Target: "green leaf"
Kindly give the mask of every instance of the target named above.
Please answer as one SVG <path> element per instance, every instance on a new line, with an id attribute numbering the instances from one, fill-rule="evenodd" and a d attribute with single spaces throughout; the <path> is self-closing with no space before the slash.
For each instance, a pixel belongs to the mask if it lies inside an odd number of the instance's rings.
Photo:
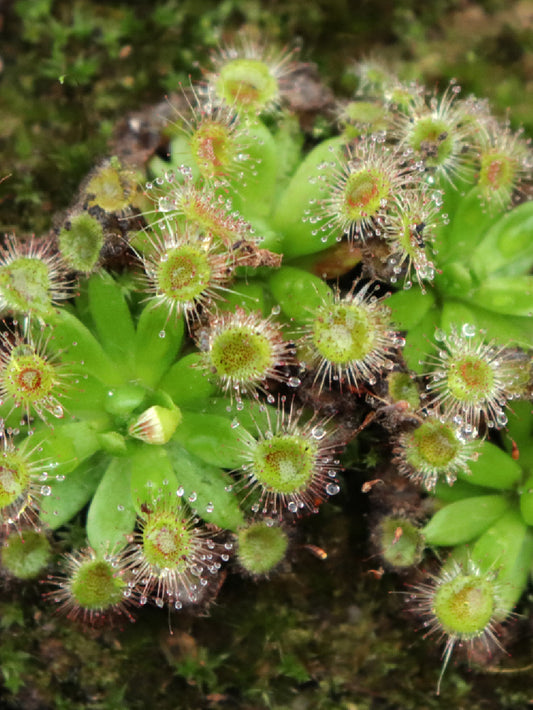
<path id="1" fill-rule="evenodd" d="M 533 473 L 533 414 L 531 401 L 525 400 L 518 401 L 514 400 L 509 411 L 509 419 L 506 431 L 505 443 L 508 450 L 512 452 L 513 441 L 517 447 L 518 463 L 525 471 Z"/>
<path id="2" fill-rule="evenodd" d="M 503 496 L 493 495 L 473 497 L 451 503 L 438 511 L 422 530 L 428 544 L 442 546 L 453 546 L 474 540 L 482 533 L 509 508 L 510 502 Z"/>
<path id="3" fill-rule="evenodd" d="M 276 146 L 277 154 L 283 156 L 283 160 L 279 161 L 278 172 L 277 189 L 285 186 L 290 175 L 296 170 L 302 159 L 302 150 L 304 139 L 304 135 L 301 129 L 298 117 L 292 112 L 287 111 L 282 114 L 281 120 L 277 122 L 276 129 L 273 135 Z"/>
<path id="4" fill-rule="evenodd" d="M 314 310 L 324 304 L 333 300 L 333 294 L 326 282 L 310 273 L 293 267 L 282 267 L 273 272 L 269 280 L 269 285 L 275 299 L 283 310 L 286 316 L 300 323 L 305 323 L 311 318 Z"/>
<path id="5" fill-rule="evenodd" d="M 320 172 L 318 167 L 321 163 L 336 161 L 340 154 L 345 141 L 340 136 L 322 142 L 310 152 L 301 164 L 281 197 L 272 219 L 273 228 L 285 236 L 281 249 L 286 258 L 290 258 L 320 252 L 336 243 L 337 233 L 332 234 L 323 242 L 320 236 L 320 224 L 324 222 L 314 224 L 308 221 L 303 221 L 305 214 L 310 207 L 310 200 L 319 199 L 324 196 L 319 178 Z M 316 229 L 317 233 L 313 234 Z"/>
<path id="6" fill-rule="evenodd" d="M 154 307 L 154 303 L 148 303 L 143 310 L 139 318 L 135 340 L 134 357 L 135 376 L 146 386 L 154 389 L 162 376 L 176 358 L 182 343 L 184 334 L 184 323 L 182 317 L 170 316 L 168 310 L 162 305 Z"/>
<path id="7" fill-rule="evenodd" d="M 236 497 L 231 491 L 233 480 L 219 469 L 204 462 L 191 454 L 177 442 L 171 441 L 165 447 L 167 451 L 177 478 L 178 484 L 184 488 L 185 500 L 189 500 L 190 504 L 203 519 L 224 529 L 235 531 L 244 523 L 244 517 Z"/>
<path id="8" fill-rule="evenodd" d="M 83 462 L 74 470 L 66 476 L 64 481 L 51 481 L 49 484 L 52 491 L 50 495 L 41 499 L 40 519 L 51 529 L 55 530 L 68 522 L 83 508 L 93 495 L 108 465 L 109 458 L 98 455 Z"/>
<path id="9" fill-rule="evenodd" d="M 224 311 L 234 311 L 236 306 L 242 308 L 247 312 L 255 312 L 260 311 L 264 316 L 266 315 L 265 290 L 264 285 L 255 279 L 251 283 L 240 281 L 232 284 L 231 289 L 225 296 L 225 300 L 219 303 L 219 310 Z"/>
<path id="10" fill-rule="evenodd" d="M 533 276 L 527 275 L 514 275 L 488 279 L 469 296 L 472 302 L 486 309 L 497 313 L 516 316 L 530 317 L 531 328 L 533 329 L 533 322 L 531 318 L 533 314 Z"/>
<path id="11" fill-rule="evenodd" d="M 230 185 L 233 189 L 232 201 L 234 206 L 246 219 L 254 217 L 269 217 L 277 184 L 278 166 L 278 151 L 276 143 L 272 135 L 266 126 L 260 122 L 255 121 L 247 126 L 245 130 L 245 144 L 242 151 L 250 157 L 243 165 L 244 178 L 237 178 L 237 185 Z"/>
<path id="12" fill-rule="evenodd" d="M 127 542 L 126 538 L 134 529 L 136 518 L 136 513 L 133 504 L 130 489 L 130 461 L 126 458 L 112 458 L 97 488 L 88 511 L 86 528 L 89 543 L 95 550 L 103 553 L 122 548 Z"/>
<path id="13" fill-rule="evenodd" d="M 66 422 L 55 426 L 53 429 L 45 425 L 37 427 L 32 437 L 32 445 L 35 451 L 34 458 L 47 462 L 47 470 L 50 476 L 65 475 L 74 470 L 80 463 L 94 454 L 99 448 L 97 437 L 88 422 Z"/>
<path id="14" fill-rule="evenodd" d="M 388 306 L 392 309 L 392 315 L 394 323 L 397 327 L 403 330 L 410 330 L 422 322 L 422 320 L 430 310 L 435 302 L 434 294 L 430 291 L 423 295 L 418 288 L 414 287 L 409 290 L 405 290 L 392 294 L 386 302 Z"/>
<path id="15" fill-rule="evenodd" d="M 527 526 L 517 509 L 513 508 L 509 510 L 487 529 L 472 548 L 471 559 L 476 564 L 484 571 L 497 571 L 498 589 L 498 606 L 502 608 L 501 616 L 495 620 L 504 619 L 513 608 L 527 586 L 529 573 L 533 559 L 533 530 Z"/>
<path id="16" fill-rule="evenodd" d="M 123 383 L 124 376 L 120 369 L 104 351 L 92 333 L 74 316 L 64 308 L 55 312 L 50 321 L 53 326 L 52 336 L 48 343 L 49 350 L 62 355 L 62 360 L 78 373 L 92 375 L 101 382 L 110 386 L 115 386 Z"/>
<path id="17" fill-rule="evenodd" d="M 132 318 L 124 296 L 118 283 L 104 270 L 91 277 L 88 284 L 89 300 L 89 309 L 101 344 L 106 352 L 123 367 L 130 365 L 132 356 L 135 336 L 135 330 Z"/>
<path id="18" fill-rule="evenodd" d="M 217 388 L 215 384 L 210 381 L 204 368 L 200 366 L 203 358 L 201 353 L 194 352 L 180 358 L 166 373 L 160 383 L 160 388 L 164 390 L 180 408 L 184 407 L 196 409 L 204 406 L 207 399 L 215 394 Z"/>
<path id="19" fill-rule="evenodd" d="M 529 200 L 523 203 L 504 215 L 492 226 L 471 256 L 470 263 L 480 279 L 485 279 L 487 275 L 494 274 L 501 276 L 511 276 L 528 273 L 533 265 L 533 240 L 530 236 L 533 232 L 533 201 Z"/>
<path id="20" fill-rule="evenodd" d="M 409 368 L 418 374 L 422 372 L 428 367 L 424 364 L 428 361 L 428 354 L 434 352 L 434 341 L 433 336 L 440 319 L 440 313 L 436 307 L 431 307 L 425 314 L 420 322 L 415 326 L 408 330 L 406 337 L 406 344 L 403 350 L 403 356 Z"/>
<path id="21" fill-rule="evenodd" d="M 73 386 L 68 388 L 63 399 L 62 404 L 67 414 L 74 416 L 80 419 L 97 419 L 101 417 L 107 393 L 110 388 L 97 379 L 92 375 L 79 376 L 74 379 Z"/>
<path id="22" fill-rule="evenodd" d="M 230 469 L 238 467 L 242 462 L 242 455 L 246 441 L 252 438 L 240 425 L 237 419 L 205 413 L 183 412 L 183 418 L 174 435 L 173 439 L 183 445 L 188 451 L 209 464 Z"/>
<path id="23" fill-rule="evenodd" d="M 533 475 L 530 475 L 523 485 L 520 497 L 520 509 L 522 517 L 525 523 L 530 526 L 533 526 Z"/>
<path id="24" fill-rule="evenodd" d="M 447 214 L 450 220 L 453 220 L 458 209 L 465 196 L 471 191 L 474 186 L 472 179 L 459 177 L 455 178 L 452 183 L 443 175 L 439 175 L 435 183 L 435 188 L 441 191 L 443 199 L 442 213 Z M 443 238 L 442 232 L 446 232 L 450 227 L 446 224 L 442 224 L 439 228 L 437 241 L 440 244 Z"/>
<path id="25" fill-rule="evenodd" d="M 458 473 L 458 478 L 472 484 L 496 489 L 509 490 L 513 489 L 522 476 L 522 470 L 518 463 L 511 458 L 508 454 L 497 446 L 487 441 L 483 441 L 479 448 L 480 455 L 478 459 L 467 462 L 471 474 L 462 471 Z"/>
<path id="26" fill-rule="evenodd" d="M 255 400 L 243 400 L 239 405 L 239 410 L 235 405 L 231 406 L 229 400 L 221 397 L 216 397 L 210 399 L 201 411 L 222 416 L 228 416 L 236 419 L 248 432 L 265 431 L 274 426 L 278 416 L 277 409 L 269 405 L 260 404 Z"/>
<path id="27" fill-rule="evenodd" d="M 447 262 L 448 255 L 454 259 L 459 259 L 468 264 L 471 255 L 478 245 L 489 228 L 498 217 L 498 213 L 493 210 L 489 210 L 483 202 L 480 188 L 474 186 L 458 203 L 450 226 L 440 233 L 441 240 L 439 244 L 439 265 L 441 266 Z"/>
<path id="28" fill-rule="evenodd" d="M 165 492 L 170 492 L 174 497 L 179 486 L 171 463 L 166 450 L 162 446 L 140 445 L 130 445 L 131 479 L 131 495 L 133 504 L 139 515 L 142 515 L 142 507 L 146 505 L 151 508 L 155 500 Z"/>
<path id="29" fill-rule="evenodd" d="M 532 319 L 528 317 L 504 315 L 487 310 L 476 305 L 449 299 L 444 303 L 440 325 L 443 330 L 449 331 L 452 326 L 459 327 L 465 323 L 473 324 L 476 329 L 484 331 L 486 342 L 494 338 L 499 344 L 514 345 L 529 348 L 533 343 L 533 336 Z"/>
<path id="30" fill-rule="evenodd" d="M 491 489 L 471 484 L 466 476 L 464 480 L 457 480 L 451 485 L 442 480 L 438 480 L 433 493 L 438 500 L 446 503 L 450 503 L 468 498 L 481 496 L 491 494 Z"/>

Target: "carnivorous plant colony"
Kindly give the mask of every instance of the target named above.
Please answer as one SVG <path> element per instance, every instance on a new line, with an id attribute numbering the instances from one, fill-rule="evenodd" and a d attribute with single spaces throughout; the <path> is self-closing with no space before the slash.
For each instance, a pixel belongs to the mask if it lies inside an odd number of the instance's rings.
<path id="1" fill-rule="evenodd" d="M 328 135 L 321 139 L 304 131 L 283 100 L 294 66 L 291 56 L 246 44 L 219 52 L 203 83 L 186 91 L 188 107 L 167 130 L 168 152 L 149 163 L 150 181 L 139 189 L 140 178 L 114 158 L 95 170 L 83 187 L 80 201 L 52 236 L 25 240 L 6 235 L 0 255 L 0 304 L 4 317 L 0 359 L 0 412 L 3 422 L 0 486 L 4 567 L 16 576 L 32 578 L 48 568 L 55 532 L 76 520 L 85 522 L 86 545 L 69 553 L 48 577 L 46 595 L 71 617 L 95 624 L 111 617 L 132 616 L 137 606 L 204 607 L 217 595 L 225 569 L 258 577 L 270 574 L 288 553 L 293 526 L 341 490 L 342 453 L 372 430 L 380 432 L 379 469 L 368 471 L 367 492 L 380 475 L 386 487 L 399 478 L 427 494 L 422 512 L 393 501 L 380 515 L 372 535 L 386 567 L 402 570 L 438 557 L 443 568 L 408 589 L 411 607 L 444 642 L 444 667 L 456 644 L 497 643 L 498 626 L 510 616 L 528 584 L 533 562 L 533 453 L 531 412 L 533 323 L 533 204 L 529 199 L 531 158 L 527 140 L 493 117 L 484 101 L 463 96 L 453 81 L 441 96 L 415 83 L 405 83 L 375 64 L 361 64 L 358 96 L 336 108 Z M 121 259 L 113 261 L 119 231 Z"/>

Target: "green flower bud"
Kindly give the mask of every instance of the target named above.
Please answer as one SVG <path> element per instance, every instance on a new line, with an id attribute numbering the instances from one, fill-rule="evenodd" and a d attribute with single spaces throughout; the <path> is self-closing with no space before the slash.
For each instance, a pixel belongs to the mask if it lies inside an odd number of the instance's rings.
<path id="1" fill-rule="evenodd" d="M 176 407 L 172 409 L 158 405 L 150 406 L 129 425 L 128 430 L 129 435 L 146 443 L 158 445 L 166 444 L 171 438 L 179 424 L 182 418 L 180 410 Z"/>

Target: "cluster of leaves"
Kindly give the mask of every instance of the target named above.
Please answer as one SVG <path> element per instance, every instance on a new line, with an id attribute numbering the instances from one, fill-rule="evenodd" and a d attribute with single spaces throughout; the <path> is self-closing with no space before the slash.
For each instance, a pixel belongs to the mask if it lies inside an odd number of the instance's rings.
<path id="1" fill-rule="evenodd" d="M 190 111 L 172 127 L 167 158 L 152 161 L 153 177 L 141 195 L 132 174 L 115 160 L 102 165 L 83 186 L 81 197 L 53 244 L 7 238 L 0 262 L 0 303 L 11 316 L 3 338 L 0 384 L 5 431 L 0 493 L 4 531 L 32 526 L 54 532 L 86 510 L 87 548 L 70 553 L 50 595 L 72 616 L 98 623 L 110 613 L 130 615 L 133 604 L 205 605 L 218 592 L 221 568 L 234 556 L 233 567 L 259 577 L 272 571 L 285 557 L 295 522 L 338 492 L 339 453 L 355 432 L 373 419 L 382 420 L 400 473 L 437 495 L 437 512 L 421 531 L 418 518 L 393 507 L 393 525 L 383 523 L 382 555 L 401 568 L 419 561 L 423 547 L 455 547 L 441 576 L 415 589 L 416 604 L 430 619 L 430 629 L 446 634 L 446 660 L 457 641 L 494 638 L 494 626 L 508 616 L 526 586 L 533 556 L 529 449 L 530 405 L 518 406 L 510 429 L 522 458 L 517 462 L 487 438 L 507 425 L 506 402 L 531 397 L 531 245 L 526 237 L 533 211 L 523 198 L 529 166 L 528 143 L 495 120 L 481 101 L 460 98 L 453 83 L 440 99 L 416 84 L 404 84 L 377 65 L 361 66 L 360 96 L 337 111 L 341 133 L 309 149 L 296 117 L 281 106 L 295 66 L 290 58 L 247 42 L 221 51 L 204 83 L 186 94 Z M 119 225 L 126 238 L 120 272 L 106 269 Z M 45 535 L 33 566 L 37 573 L 47 553 Z M 437 354 L 425 354 L 432 334 L 437 340 Z M 12 550 L 18 533 L 9 535 L 5 551 Z M 27 556 L 19 544 L 14 561 Z M 77 274 L 75 295 L 68 275 Z M 6 552 L 3 563 L 17 571 Z M 360 426 L 349 425 L 356 411 Z"/>

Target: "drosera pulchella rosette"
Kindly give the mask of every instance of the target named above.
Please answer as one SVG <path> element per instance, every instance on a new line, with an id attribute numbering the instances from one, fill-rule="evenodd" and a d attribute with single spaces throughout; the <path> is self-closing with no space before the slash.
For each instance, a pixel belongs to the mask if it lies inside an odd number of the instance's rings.
<path id="1" fill-rule="evenodd" d="M 468 461 L 477 460 L 479 443 L 471 437 L 465 437 L 459 427 L 450 420 L 443 420 L 437 411 L 433 411 L 421 419 L 417 427 L 403 432 L 397 437 L 394 448 L 394 462 L 401 473 L 430 491 L 434 490 L 438 480 L 445 480 L 450 486 L 454 483 L 459 472 L 469 472 Z"/>
<path id="2" fill-rule="evenodd" d="M 213 102 L 228 105 L 242 116 L 253 117 L 261 113 L 270 112 L 278 108 L 281 102 L 281 93 L 284 82 L 293 69 L 293 57 L 294 51 L 286 50 L 279 51 L 274 47 L 248 37 L 243 37 L 236 44 L 223 47 L 211 55 L 213 68 L 206 76 L 206 93 Z"/>
<path id="3" fill-rule="evenodd" d="M 484 121 L 480 121 L 480 135 L 477 148 L 479 167 L 477 175 L 477 184 L 481 192 L 482 198 L 487 202 L 489 206 L 494 205 L 499 208 L 504 208 L 508 206 L 513 195 L 521 190 L 522 182 L 531 178 L 533 166 L 533 158 L 531 154 L 531 141 L 522 138 L 522 131 L 512 132 L 508 124 L 502 126 L 497 120 L 490 116 Z"/>
<path id="4" fill-rule="evenodd" d="M 168 221 L 180 220 L 190 228 L 209 235 L 214 241 L 219 241 L 230 248 L 237 243 L 255 241 L 256 237 L 251 225 L 237 212 L 233 209 L 231 199 L 217 194 L 212 186 L 195 184 L 191 167 L 181 165 L 180 169 L 167 171 L 164 177 L 160 177 L 153 181 L 146 183 L 146 195 L 154 203 L 154 208 L 145 214 L 148 221 L 157 229 L 163 230 Z"/>
<path id="5" fill-rule="evenodd" d="M 432 251 L 442 198 L 438 191 L 431 192 L 423 187 L 417 190 L 404 190 L 395 195 L 385 222 L 385 226 L 382 233 L 389 250 L 387 261 L 393 273 L 390 279 L 393 284 L 403 275 L 403 289 L 411 288 L 414 276 L 423 292 L 425 291 L 425 282 L 431 282 L 435 274 L 435 266 L 432 260 Z"/>
<path id="6" fill-rule="evenodd" d="M 33 237 L 24 242 L 12 235 L 5 235 L 3 244 L 0 248 L 0 312 L 9 312 L 16 315 L 34 316 L 43 321 L 53 313 L 53 309 L 72 295 L 72 283 L 68 280 L 66 267 L 50 240 L 38 240 Z"/>
<path id="7" fill-rule="evenodd" d="M 12 413 L 19 410 L 29 425 L 34 414 L 46 422 L 51 414 L 56 420 L 64 417 L 63 399 L 68 393 L 68 375 L 66 365 L 58 360 L 55 355 L 47 353 L 48 338 L 42 332 L 35 340 L 32 336 L 25 337 L 19 333 L 6 330 L 0 337 L 0 412 L 5 412 L 5 417 L 9 418 Z"/>
<path id="8" fill-rule="evenodd" d="M 306 218 L 312 223 L 317 223 L 316 234 L 321 234 L 322 239 L 334 234 L 340 239 L 345 235 L 351 240 L 364 240 L 372 235 L 380 236 L 393 198 L 403 189 L 414 188 L 419 182 L 417 174 L 399 151 L 385 144 L 386 134 L 382 133 L 359 139 L 347 148 L 342 158 L 326 161 L 319 166 L 319 174 L 311 180 L 319 181 L 321 196 L 311 202 L 309 214 Z"/>
<path id="9" fill-rule="evenodd" d="M 154 231 L 154 236 L 148 238 L 149 243 L 142 256 L 145 278 L 144 288 L 148 293 L 148 298 L 156 306 L 162 305 L 168 310 L 169 318 L 184 314 L 190 323 L 197 321 L 201 313 L 214 306 L 216 301 L 224 298 L 238 261 L 238 255 L 225 247 L 211 236 L 191 228 L 184 227 L 176 221 L 167 218 L 159 223 L 159 235 Z"/>
<path id="10" fill-rule="evenodd" d="M 222 391 L 239 401 L 246 396 L 253 396 L 268 389 L 268 381 L 286 382 L 290 379 L 283 369 L 295 363 L 293 345 L 284 339 L 281 328 L 274 319 L 274 313 L 265 319 L 259 313 L 246 311 L 242 308 L 236 307 L 234 312 L 227 311 L 211 316 L 206 327 L 198 330 L 197 335 L 198 344 L 203 353 L 203 366 L 208 374 L 217 382 Z"/>
<path id="11" fill-rule="evenodd" d="M 390 310 L 382 297 L 375 296 L 376 286 L 374 282 L 354 282 L 350 291 L 344 297 L 338 290 L 332 291 L 315 310 L 308 322 L 300 330 L 301 355 L 314 373 L 314 379 L 321 389 L 326 385 L 331 388 L 332 381 L 355 389 L 363 383 L 374 385 L 381 372 L 393 369 L 398 355 L 398 351 L 406 342 L 392 326 Z"/>
<path id="12" fill-rule="evenodd" d="M 499 597 L 501 589 L 495 570 L 484 571 L 468 559 L 463 565 L 454 560 L 447 563 L 438 575 L 431 575 L 429 582 L 414 585 L 409 595 L 411 609 L 424 620 L 424 625 L 427 629 L 425 637 L 437 635 L 439 640 L 444 640 L 444 648 L 442 656 L 442 667 L 437 686 L 438 695 L 442 679 L 455 647 L 467 645 L 467 653 L 471 653 L 474 643 L 480 641 L 488 649 L 500 646 L 496 633 L 497 625 L 508 616 L 508 611 L 500 604 Z"/>
<path id="13" fill-rule="evenodd" d="M 98 552 L 88 547 L 64 555 L 62 561 L 62 570 L 60 574 L 49 576 L 47 582 L 53 588 L 45 594 L 47 598 L 58 604 L 58 612 L 67 616 L 70 620 L 79 621 L 90 626 L 100 626 L 125 619 L 135 621 L 130 609 L 136 603 L 136 596 L 133 590 L 133 578 L 123 551 L 110 553 Z"/>
<path id="14" fill-rule="evenodd" d="M 317 512 L 320 504 L 330 496 L 337 494 L 340 488 L 337 478 L 340 468 L 338 457 L 343 447 L 335 437 L 328 420 L 314 417 L 305 421 L 302 410 L 297 410 L 292 399 L 290 406 L 285 407 L 285 397 L 280 397 L 275 421 L 268 415 L 266 428 L 258 426 L 255 436 L 243 437 L 242 464 L 237 474 L 240 480 L 236 487 L 243 495 L 253 513 L 280 518 Z"/>
<path id="15" fill-rule="evenodd" d="M 140 531 L 135 534 L 134 540 L 125 553 L 128 568 L 133 576 L 133 585 L 137 592 L 139 604 L 143 607 L 150 599 L 158 608 L 168 605 L 178 610 L 187 605 L 204 603 L 208 600 L 215 580 L 224 562 L 228 561 L 232 544 L 225 545 L 213 539 L 212 535 L 182 501 L 179 495 L 172 496 L 165 494 L 145 508 L 140 521 Z"/>
<path id="16" fill-rule="evenodd" d="M 251 139 L 246 127 L 234 109 L 226 104 L 213 101 L 209 95 L 202 96 L 191 87 L 192 98 L 189 98 L 188 92 L 183 91 L 189 110 L 187 115 L 179 114 L 177 124 L 183 134 L 183 150 L 187 153 L 183 156 L 186 160 L 190 154 L 193 170 L 197 172 L 201 183 L 217 188 L 223 187 L 233 181 L 243 181 L 248 173 L 254 170 L 254 162 L 248 151 Z M 178 151 L 180 146 L 174 145 Z"/>
<path id="17" fill-rule="evenodd" d="M 20 444 L 13 443 L 13 437 L 3 431 L 1 440 L 0 457 L 0 528 L 28 526 L 39 528 L 38 510 L 41 497 L 50 495 L 52 491 L 47 482 L 48 477 L 47 468 L 48 461 L 35 459 L 36 446 L 31 447 L 31 439 L 27 438 Z"/>
<path id="18" fill-rule="evenodd" d="M 402 82 L 391 68 L 381 59 L 372 56 L 354 63 L 353 70 L 358 79 L 358 86 L 356 95 L 383 102 L 388 109 L 395 110 L 405 110 L 419 98 L 424 92 L 424 87 L 414 81 Z"/>
<path id="19" fill-rule="evenodd" d="M 422 169 L 427 171 L 430 184 L 437 177 L 443 177 L 445 181 L 452 183 L 459 179 L 466 179 L 473 174 L 473 150 L 474 140 L 471 130 L 471 104 L 466 104 L 458 99 L 461 88 L 453 80 L 442 96 L 431 95 L 428 99 L 421 94 L 413 103 L 408 106 L 405 114 L 398 114 L 397 125 L 394 134 L 399 143 L 400 148 Z"/>
<path id="20" fill-rule="evenodd" d="M 491 428 L 500 428 L 506 425 L 507 419 L 504 409 L 508 400 L 517 396 L 517 385 L 521 380 L 521 368 L 513 351 L 492 341 L 486 343 L 472 324 L 464 323 L 460 330 L 452 329 L 447 333 L 439 329 L 434 335 L 438 342 L 438 354 L 430 356 L 426 364 L 429 369 L 425 395 L 429 405 L 440 408 L 446 418 L 451 420 L 464 429 L 465 434 L 474 436 L 482 423 Z"/>

